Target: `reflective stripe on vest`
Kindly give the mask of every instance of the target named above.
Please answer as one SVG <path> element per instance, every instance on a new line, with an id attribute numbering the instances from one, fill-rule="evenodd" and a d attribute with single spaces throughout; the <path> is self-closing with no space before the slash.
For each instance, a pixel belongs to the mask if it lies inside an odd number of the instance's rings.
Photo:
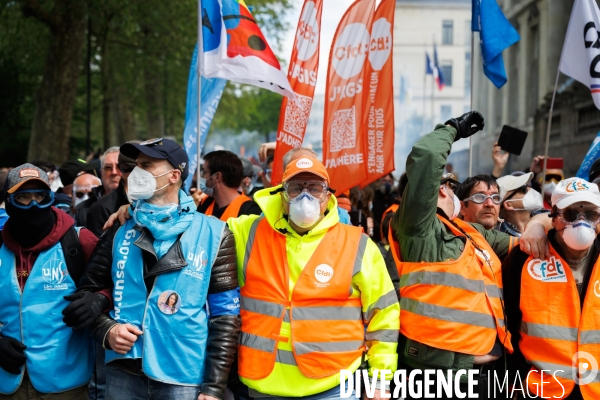
<path id="1" fill-rule="evenodd" d="M 253 200 L 246 195 L 242 194 L 237 197 L 228 205 L 223 213 L 219 219 L 225 223 L 229 218 L 237 218 L 239 215 L 241 207 L 245 202 Z M 212 216 L 213 214 L 216 201 L 214 200 L 205 211 L 205 215 L 209 215 Z"/>
<path id="2" fill-rule="evenodd" d="M 582 384 L 591 373 L 579 374 L 578 366 L 590 362 L 589 357 L 583 357 L 587 352 L 600 364 L 600 321 L 596 320 L 597 311 L 600 306 L 600 261 L 596 261 L 591 275 L 582 310 L 578 289 L 569 266 L 550 244 L 550 257 L 544 260 L 529 257 L 521 270 L 521 292 L 520 307 L 523 315 L 520 330 L 519 346 L 526 360 L 532 364 L 532 369 L 528 375 L 528 385 L 531 391 L 539 387 L 544 378 L 544 397 L 567 398 L 578 382 L 584 399 L 600 399 L 600 373 L 588 384 Z M 545 376 L 540 375 L 542 369 L 551 371 L 544 371 Z M 556 373 L 556 380 L 550 375 Z"/>
<path id="3" fill-rule="evenodd" d="M 290 298 L 286 245 L 286 236 L 274 230 L 264 218 L 260 217 L 253 222 L 246 247 L 243 270 L 246 281 L 241 290 L 241 303 L 242 329 L 239 354 L 239 375 L 249 380 L 260 380 L 270 375 L 276 363 L 297 366 L 303 375 L 310 378 L 320 378 L 331 376 L 348 367 L 365 352 L 365 331 L 360 298 L 350 298 L 352 277 L 359 272 L 368 238 L 358 228 L 337 224 L 326 233 L 295 284 Z M 279 341 L 287 341 L 291 338 L 279 336 L 283 321 L 289 321 L 291 328 L 292 352 L 276 348 Z M 372 333 L 385 335 L 384 331 Z"/>
<path id="4" fill-rule="evenodd" d="M 40 253 L 31 270 L 22 294 L 17 279 L 14 253 L 4 245 L 0 249 L 0 293 L 2 293 L 2 307 L 0 307 L 0 331 L 3 335 L 17 339 L 26 345 L 26 366 L 30 381 L 36 390 L 43 393 L 59 393 L 87 384 L 91 376 L 93 365 L 93 343 L 89 338 L 89 331 L 74 332 L 64 324 L 62 310 L 71 303 L 62 297 L 75 292 L 76 287 L 68 272 L 61 243 L 57 242 L 53 247 Z M 10 374 L 0 367 L 0 393 L 7 395 L 16 391 L 22 383 L 24 367 L 18 375 Z"/>
<path id="5" fill-rule="evenodd" d="M 460 220 L 449 221 L 438 215 L 439 219 L 457 236 L 464 236 L 460 229 L 470 236 L 466 241 L 465 249 L 459 259 L 433 263 L 423 262 L 402 262 L 400 247 L 392 234 L 391 227 L 388 233 L 392 253 L 396 262 L 400 279 L 401 317 L 400 332 L 407 337 L 432 347 L 474 355 L 484 355 L 490 353 L 497 336 L 509 352 L 513 352 L 510 337 L 505 325 L 502 294 L 501 263 L 483 236 L 472 226 Z"/>
<path id="6" fill-rule="evenodd" d="M 149 296 L 144 281 L 142 250 L 135 244 L 142 233 L 134 228 L 134 221 L 130 220 L 120 228 L 114 238 L 112 278 L 114 283 L 113 295 L 114 309 L 110 311 L 111 317 L 120 323 L 129 323 L 143 330 L 143 335 L 139 336 L 131 350 L 125 356 L 110 350 L 106 350 L 106 363 L 116 359 L 142 358 L 142 369 L 148 377 L 161 382 L 180 385 L 199 385 L 203 383 L 205 368 L 205 352 L 208 335 L 208 316 L 206 301 L 212 266 L 217 255 L 225 224 L 219 220 L 195 213 L 193 220 L 180 239 L 180 247 L 187 264 L 184 268 L 157 275 Z M 177 301 L 172 308 L 167 302 L 174 291 L 177 295 Z"/>

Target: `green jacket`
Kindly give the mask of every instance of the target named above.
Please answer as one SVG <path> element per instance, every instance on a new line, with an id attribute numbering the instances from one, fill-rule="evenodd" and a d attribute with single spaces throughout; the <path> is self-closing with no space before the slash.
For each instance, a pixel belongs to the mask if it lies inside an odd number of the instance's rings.
<path id="1" fill-rule="evenodd" d="M 438 193 L 446 162 L 456 135 L 456 130 L 451 126 L 438 125 L 434 131 L 424 136 L 416 143 L 408 157 L 406 167 L 408 181 L 399 210 L 394 216 L 392 223 L 400 247 L 403 261 L 411 262 L 438 262 L 450 259 L 458 259 L 464 249 L 464 239 L 456 236 L 436 217 Z M 474 357 L 439 349 L 435 349 L 420 343 L 401 337 L 398 349 L 400 361 L 414 368 L 439 368 L 448 369 L 471 368 Z M 510 252 L 511 239 L 508 234 L 493 230 L 486 230 L 481 224 L 472 224 L 486 239 L 501 260 Z"/>

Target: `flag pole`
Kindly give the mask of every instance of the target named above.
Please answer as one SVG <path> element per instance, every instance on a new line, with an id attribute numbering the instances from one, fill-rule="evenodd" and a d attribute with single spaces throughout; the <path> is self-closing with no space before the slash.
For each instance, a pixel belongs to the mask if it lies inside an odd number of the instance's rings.
<path id="1" fill-rule="evenodd" d="M 426 109 L 426 83 L 427 71 L 426 69 L 424 73 L 423 86 L 423 95 L 422 93 L 423 99 L 423 110 L 422 129 L 422 134 L 426 133 L 425 132 Z M 427 70 L 427 65 L 426 68 Z"/>
<path id="2" fill-rule="evenodd" d="M 197 54 L 198 80 L 197 122 L 196 133 L 197 145 L 196 166 L 197 190 L 200 190 L 200 165 L 201 143 L 200 144 L 201 136 L 201 96 L 202 90 L 201 73 L 202 67 L 201 67 L 203 51 L 203 40 L 202 31 L 203 27 L 202 25 L 203 21 L 202 10 L 202 0 L 198 0 L 198 50 Z"/>
<path id="3" fill-rule="evenodd" d="M 475 48 L 474 44 L 475 36 L 474 31 L 471 31 L 471 69 L 470 73 L 471 77 L 470 88 L 470 110 L 473 111 L 474 76 L 474 48 Z M 473 155 L 473 134 L 469 138 L 469 158 L 468 173 L 468 177 L 472 177 Z"/>
<path id="4" fill-rule="evenodd" d="M 545 183 L 545 179 L 547 168 L 547 163 L 549 148 L 549 144 L 551 128 L 553 111 L 556 93 L 557 91 L 558 82 L 560 74 L 560 60 L 557 69 L 557 73 L 551 103 L 549 111 L 547 126 L 545 147 L 542 180 L 541 186 Z"/>

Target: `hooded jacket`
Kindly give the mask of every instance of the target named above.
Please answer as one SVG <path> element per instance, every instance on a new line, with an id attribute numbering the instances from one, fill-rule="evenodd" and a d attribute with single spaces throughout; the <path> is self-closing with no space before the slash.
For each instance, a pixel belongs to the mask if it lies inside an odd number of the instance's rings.
<path id="1" fill-rule="evenodd" d="M 352 279 L 353 297 L 360 297 L 365 324 L 368 366 L 370 375 L 374 369 L 395 371 L 397 366 L 397 334 L 386 337 L 377 335 L 381 332 L 399 332 L 399 304 L 382 255 L 374 242 L 368 239 L 362 261 L 361 270 Z M 285 230 L 287 255 L 289 268 L 289 285 L 290 295 L 301 273 L 329 229 L 339 223 L 336 196 L 330 196 L 326 214 L 322 220 L 310 231 L 302 236 L 296 233 L 284 214 L 281 194 L 271 195 L 270 192 L 278 188 L 274 187 L 258 191 L 254 197 L 272 228 L 281 232 Z M 262 394 L 289 397 L 307 396 L 321 393 L 339 385 L 341 375 L 337 374 L 329 377 L 316 379 L 305 377 L 296 366 L 277 363 L 270 375 L 264 379 L 251 381 L 242 377 L 242 381 L 259 394 L 253 392 L 249 393 L 258 397 Z M 235 236 L 238 271 L 238 280 L 241 288 L 245 282 L 243 271 L 244 257 L 252 223 L 260 216 L 252 215 L 228 219 L 227 224 Z M 279 336 L 290 337 L 290 322 L 284 322 Z M 278 341 L 278 349 L 291 351 L 291 342 Z M 351 371 L 360 368 L 361 361 L 360 357 L 350 366 Z"/>

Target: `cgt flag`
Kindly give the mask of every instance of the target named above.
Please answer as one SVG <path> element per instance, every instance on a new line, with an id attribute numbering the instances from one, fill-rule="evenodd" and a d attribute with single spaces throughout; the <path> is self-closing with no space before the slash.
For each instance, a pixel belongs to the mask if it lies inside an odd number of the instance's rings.
<path id="1" fill-rule="evenodd" d="M 563 47 L 559 69 L 564 74 L 569 76 L 590 88 L 590 89 L 595 106 L 600 109 L 600 69 L 599 71 L 600 51 L 600 12 L 598 6 L 594 0 L 575 0 L 568 27 Z"/>
<path id="2" fill-rule="evenodd" d="M 368 176 L 365 181 L 361 183 L 361 188 L 395 170 L 394 157 L 394 145 L 395 139 L 393 84 L 393 28 L 396 0 L 382 0 L 375 13 L 371 34 L 368 62 L 365 68 L 366 87 L 369 87 L 364 110 L 363 123 L 365 133 L 363 145 L 367 155 L 365 164 Z M 404 79 L 400 89 L 406 91 Z"/>
<path id="3" fill-rule="evenodd" d="M 215 78 L 209 79 L 202 77 L 202 89 L 200 117 L 200 127 L 201 131 L 200 140 L 200 146 L 198 149 L 197 137 L 198 115 L 198 46 L 196 46 L 192 58 L 188 82 L 188 89 L 186 107 L 186 114 L 184 134 L 184 147 L 189 159 L 189 170 L 194 172 L 189 174 L 184 186 L 188 189 L 191 188 L 192 179 L 196 170 L 199 155 L 207 136 L 211 124 L 227 81 L 223 79 Z"/>
<path id="4" fill-rule="evenodd" d="M 364 165 L 365 159 L 365 152 L 363 136 L 364 111 L 364 74 L 366 61 L 371 42 L 370 37 L 376 0 L 357 0 L 351 5 L 342 18 L 333 38 L 329 61 L 324 114 L 323 139 L 323 154 L 324 162 L 329 174 L 331 187 L 341 193 L 367 180 L 367 171 Z"/>
<path id="5" fill-rule="evenodd" d="M 283 99 L 281 108 L 271 182 L 276 185 L 281 181 L 283 170 L 283 156 L 292 148 L 301 147 L 308 122 L 316 85 L 319 59 L 321 20 L 323 0 L 306 0 L 303 6 L 297 30 L 288 73 L 291 86 L 296 95 L 296 100 Z"/>
<path id="6" fill-rule="evenodd" d="M 243 0 L 199 0 L 202 12 L 202 19 L 203 55 L 201 65 L 201 74 L 207 78 L 221 78 L 240 83 L 253 85 L 270 90 L 288 97 L 294 97 L 290 84 L 278 61 L 249 10 Z"/>

